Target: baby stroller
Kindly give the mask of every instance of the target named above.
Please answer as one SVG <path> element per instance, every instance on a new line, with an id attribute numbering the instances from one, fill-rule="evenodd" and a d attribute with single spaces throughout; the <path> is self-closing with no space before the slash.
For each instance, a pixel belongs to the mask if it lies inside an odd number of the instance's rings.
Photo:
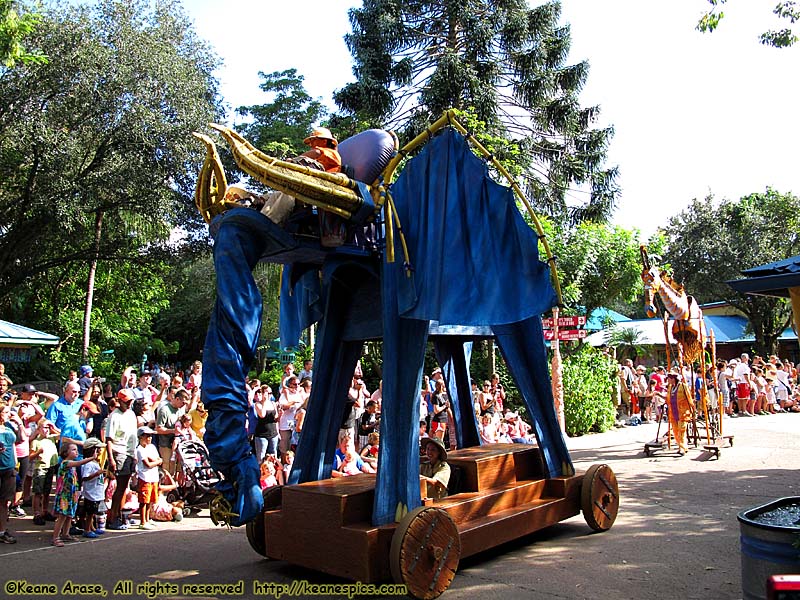
<path id="1" fill-rule="evenodd" d="M 222 479 L 220 474 L 211 467 L 208 450 L 202 442 L 197 440 L 181 440 L 176 446 L 176 474 L 175 479 L 177 486 L 176 490 L 170 491 L 167 497 L 168 502 L 183 500 L 187 506 L 197 506 L 209 502 L 214 495 L 213 489 Z"/>

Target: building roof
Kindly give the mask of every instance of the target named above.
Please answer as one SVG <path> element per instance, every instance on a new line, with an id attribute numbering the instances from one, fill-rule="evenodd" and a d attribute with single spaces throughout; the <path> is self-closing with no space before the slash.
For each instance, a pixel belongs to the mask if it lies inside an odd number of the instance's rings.
<path id="1" fill-rule="evenodd" d="M 5 321 L 0 320 L 0 345 L 31 346 L 56 345 L 60 342 L 58 337 L 20 325 Z"/>
<path id="2" fill-rule="evenodd" d="M 593 331 L 601 330 L 605 327 L 605 323 L 610 320 L 615 323 L 632 321 L 630 318 L 606 307 L 599 307 L 594 309 L 589 317 L 585 326 L 585 329 Z"/>
<path id="3" fill-rule="evenodd" d="M 585 342 L 593 346 L 600 346 L 607 345 L 613 331 L 616 327 L 623 328 L 632 328 L 639 332 L 639 340 L 638 345 L 665 345 L 663 321 L 657 318 L 652 319 L 630 320 L 618 324 L 613 327 L 587 336 Z M 703 317 L 707 331 L 714 331 L 716 344 L 735 343 L 751 343 L 755 341 L 755 337 L 751 332 L 747 332 L 748 321 L 744 316 L 711 315 Z M 791 328 L 787 328 L 779 337 L 780 341 L 796 340 L 797 336 Z M 669 319 L 667 327 L 671 343 L 676 343 L 671 333 L 671 328 L 675 320 Z"/>
<path id="4" fill-rule="evenodd" d="M 800 255 L 796 255 L 786 259 L 762 265 L 741 271 L 747 278 L 725 282 L 738 292 L 770 296 L 789 297 L 789 288 L 800 286 Z"/>

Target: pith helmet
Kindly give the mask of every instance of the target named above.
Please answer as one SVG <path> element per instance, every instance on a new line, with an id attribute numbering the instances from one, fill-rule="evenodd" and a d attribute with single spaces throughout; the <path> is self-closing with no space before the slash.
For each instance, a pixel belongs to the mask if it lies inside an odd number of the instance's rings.
<path id="1" fill-rule="evenodd" d="M 333 145 L 338 145 L 338 141 L 336 139 L 332 134 L 329 129 L 322 127 L 317 127 L 312 131 L 311 135 L 304 140 L 304 144 L 310 144 L 311 141 L 315 139 L 325 139 L 330 140 L 335 144 Z"/>

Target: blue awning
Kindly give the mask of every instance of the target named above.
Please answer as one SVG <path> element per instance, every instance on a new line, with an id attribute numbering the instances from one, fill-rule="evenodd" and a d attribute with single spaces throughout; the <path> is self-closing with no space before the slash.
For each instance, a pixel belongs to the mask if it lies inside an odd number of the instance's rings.
<path id="1" fill-rule="evenodd" d="M 50 346 L 59 344 L 59 338 L 55 336 L 17 324 L 6 321 L 0 320 L 0 345 L 5 346 L 42 346 L 46 345 Z"/>
<path id="2" fill-rule="evenodd" d="M 789 289 L 800 286 L 800 255 L 796 255 L 786 259 L 765 264 L 741 271 L 746 277 L 745 279 L 726 281 L 728 285 L 740 293 L 782 297 L 790 297 Z"/>

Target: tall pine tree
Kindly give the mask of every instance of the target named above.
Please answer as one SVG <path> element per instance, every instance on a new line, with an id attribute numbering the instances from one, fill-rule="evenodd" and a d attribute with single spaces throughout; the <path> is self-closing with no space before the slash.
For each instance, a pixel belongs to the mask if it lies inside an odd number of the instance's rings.
<path id="1" fill-rule="evenodd" d="M 604 167 L 606 150 L 613 132 L 612 128 L 593 128 L 599 112 L 597 107 L 581 107 L 577 99 L 588 73 L 588 63 L 566 64 L 570 43 L 570 27 L 559 24 L 561 4 L 556 0 L 531 9 L 525 0 L 364 0 L 362 8 L 350 9 L 351 33 L 345 37 L 354 59 L 354 71 L 357 81 L 337 91 L 334 97 L 344 115 L 356 121 L 398 130 L 406 136 L 418 132 L 450 106 L 468 112 L 488 135 L 503 137 L 517 144 L 516 167 L 523 175 L 529 197 L 539 211 L 573 223 L 587 220 L 604 221 L 611 216 L 618 191 L 616 183 L 617 169 Z"/>

